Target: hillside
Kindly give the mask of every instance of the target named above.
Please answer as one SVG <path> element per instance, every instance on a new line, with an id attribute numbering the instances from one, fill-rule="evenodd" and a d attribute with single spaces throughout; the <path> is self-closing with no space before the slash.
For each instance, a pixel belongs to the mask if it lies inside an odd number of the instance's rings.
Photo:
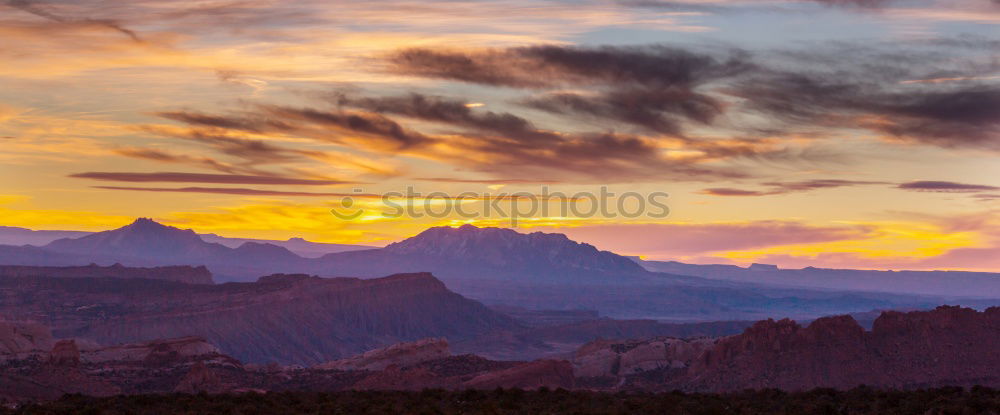
<path id="1" fill-rule="evenodd" d="M 158 338 L 200 336 L 218 346 L 224 352 L 247 362 L 271 362 L 310 364 L 333 360 L 385 345 L 428 337 L 469 338 L 499 329 L 510 329 L 520 327 L 514 320 L 450 291 L 431 274 L 417 273 L 367 280 L 352 278 L 325 279 L 303 275 L 278 275 L 264 278 L 254 283 L 231 283 L 219 285 L 192 285 L 167 281 L 100 278 L 88 279 L 16 277 L 0 279 L 0 314 L 12 319 L 38 321 L 51 327 L 56 336 L 89 338 L 104 344 L 126 343 Z"/>

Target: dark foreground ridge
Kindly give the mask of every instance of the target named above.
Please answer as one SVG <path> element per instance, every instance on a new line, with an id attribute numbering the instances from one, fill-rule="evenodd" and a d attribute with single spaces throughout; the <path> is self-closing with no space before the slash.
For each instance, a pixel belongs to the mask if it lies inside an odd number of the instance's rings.
<path id="1" fill-rule="evenodd" d="M 513 389 L 450 391 L 434 389 L 417 392 L 387 391 L 352 391 L 332 393 L 291 392 L 259 394 L 255 393 L 219 395 L 196 394 L 146 395 L 93 398 L 80 395 L 67 395 L 55 402 L 0 410 L 0 414 L 68 414 L 95 413 L 112 415 L 141 413 L 158 414 L 307 414 L 330 413 L 369 414 L 489 414 L 506 413 L 529 414 L 736 414 L 878 414 L 883 415 L 962 414 L 994 414 L 1000 411 L 1000 391 L 989 388 L 945 388 L 910 391 L 882 391 L 864 387 L 846 391 L 819 389 L 794 394 L 772 389 L 725 394 L 645 393 L 606 393 L 543 389 L 536 391 Z"/>

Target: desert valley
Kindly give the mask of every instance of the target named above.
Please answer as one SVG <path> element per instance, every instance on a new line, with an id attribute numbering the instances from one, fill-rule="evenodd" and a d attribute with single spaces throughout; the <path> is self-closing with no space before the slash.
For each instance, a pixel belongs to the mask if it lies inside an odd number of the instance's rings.
<path id="1" fill-rule="evenodd" d="M 2 398 L 9 402 L 57 399 L 67 392 L 101 396 L 182 392 L 237 393 L 308 391 L 539 388 L 608 391 L 654 391 L 727 392 L 771 387 L 792 391 L 820 388 L 848 389 L 859 386 L 910 389 L 946 386 L 1000 386 L 1000 309 L 996 275 L 947 271 L 947 278 L 964 281 L 952 291 L 886 293 L 887 286 L 907 287 L 932 273 L 804 269 L 784 270 L 756 265 L 747 269 L 671 264 L 677 274 L 659 271 L 661 265 L 598 250 L 560 235 L 468 226 L 435 228 L 385 248 L 362 248 L 310 258 L 273 243 L 248 240 L 235 248 L 208 242 L 195 233 L 141 219 L 119 229 L 52 241 L 41 246 L 0 246 L 5 266 L 0 267 L 0 345 Z M 870 282 L 867 288 L 846 277 L 842 289 L 836 289 L 838 275 L 866 273 L 891 281 Z M 750 283 L 740 273 L 767 276 Z M 978 294 L 962 290 L 977 283 Z"/>

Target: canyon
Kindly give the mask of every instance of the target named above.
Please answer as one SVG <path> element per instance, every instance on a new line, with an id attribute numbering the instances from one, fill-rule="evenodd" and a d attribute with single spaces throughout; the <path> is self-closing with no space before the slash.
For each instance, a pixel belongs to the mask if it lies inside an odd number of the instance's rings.
<path id="1" fill-rule="evenodd" d="M 835 316 L 819 319 L 804 327 L 790 320 L 757 322 L 738 335 L 719 337 L 620 339 L 596 339 L 560 359 L 541 359 L 530 361 L 494 361 L 470 354 L 452 355 L 447 340 L 428 338 L 371 350 L 347 358 L 309 366 L 244 363 L 223 353 L 202 338 L 190 337 L 107 346 L 47 336 L 45 327 L 6 322 L 0 334 L 1 345 L 20 344 L 15 354 L 8 345 L 1 353 L 0 398 L 10 401 L 54 399 L 63 393 L 82 393 L 97 396 L 118 394 L 186 392 L 239 393 L 294 390 L 299 391 L 465 389 L 525 388 L 557 388 L 602 391 L 673 391 L 724 392 L 755 388 L 778 388 L 790 391 L 818 388 L 849 389 L 861 385 L 879 388 L 911 389 L 943 386 L 1000 386 L 996 351 L 1000 345 L 1000 307 L 981 311 L 944 305 L 931 311 L 884 312 L 875 320 L 872 330 L 866 331 L 849 316 Z"/>

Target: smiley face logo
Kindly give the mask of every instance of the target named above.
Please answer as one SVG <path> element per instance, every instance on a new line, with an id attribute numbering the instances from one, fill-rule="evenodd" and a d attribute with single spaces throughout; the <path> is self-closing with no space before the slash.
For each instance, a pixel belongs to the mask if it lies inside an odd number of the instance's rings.
<path id="1" fill-rule="evenodd" d="M 340 202 L 340 207 L 335 207 L 331 209 L 330 213 L 342 220 L 353 220 L 359 217 L 364 213 L 364 209 L 354 207 L 354 199 L 350 196 L 344 196 Z M 362 189 L 354 189 L 355 194 L 363 191 Z"/>

